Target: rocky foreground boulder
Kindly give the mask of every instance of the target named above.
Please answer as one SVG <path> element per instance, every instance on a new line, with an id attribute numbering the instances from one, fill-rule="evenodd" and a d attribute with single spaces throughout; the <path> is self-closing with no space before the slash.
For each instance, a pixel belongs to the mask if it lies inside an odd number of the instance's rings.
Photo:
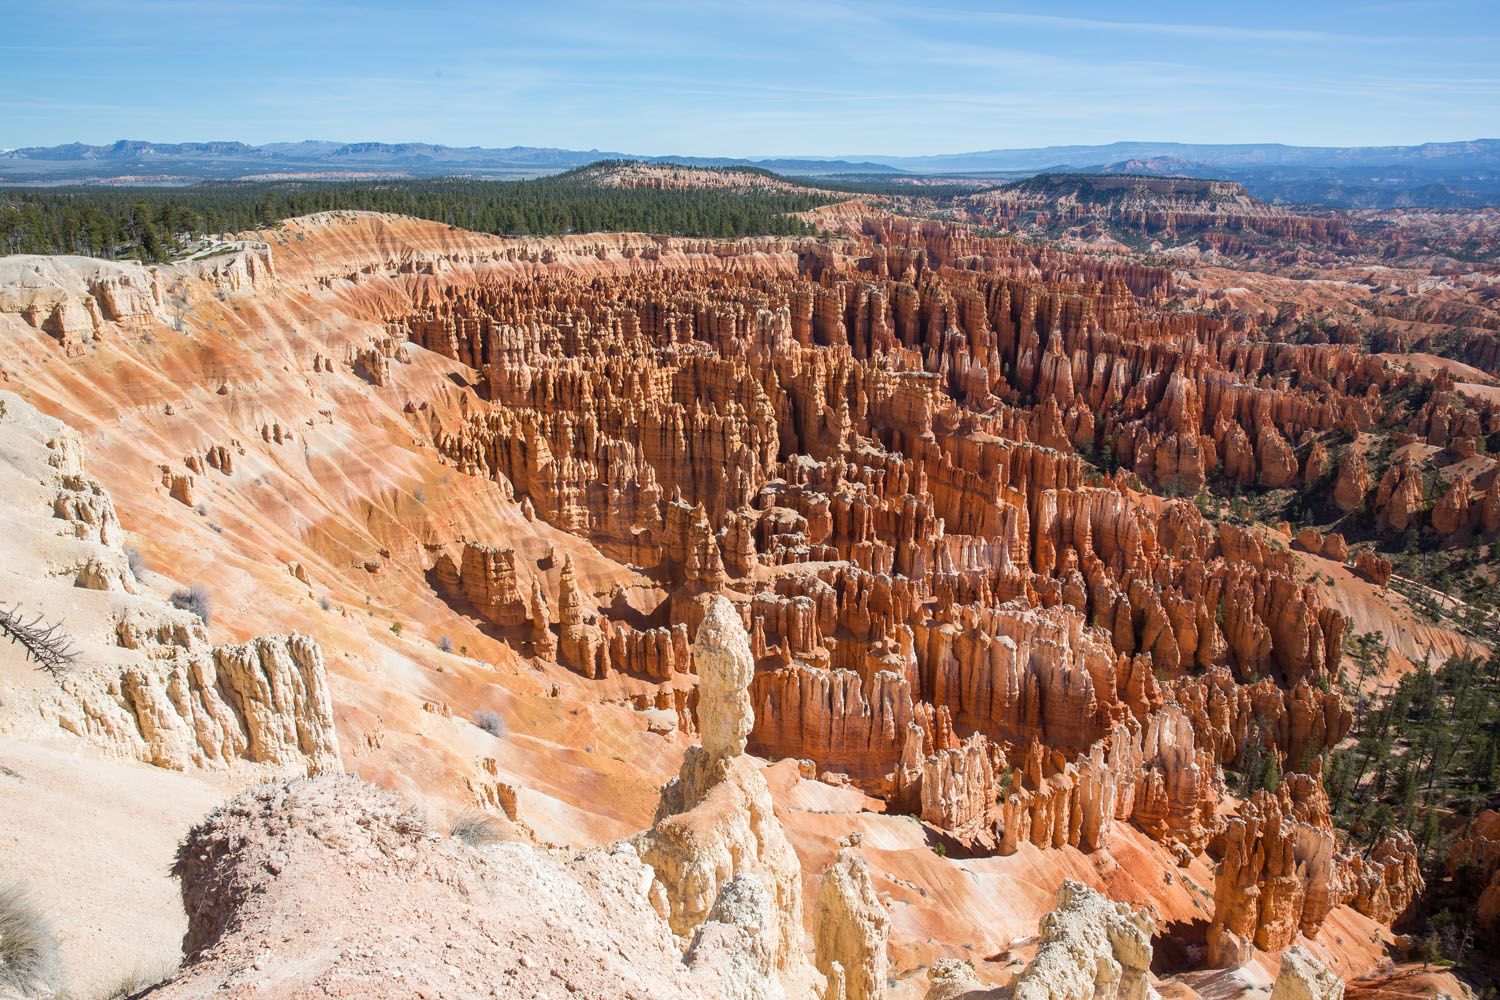
<path id="1" fill-rule="evenodd" d="M 724 997 L 744 994 L 727 986 L 712 952 L 738 936 L 707 930 L 689 968 L 669 927 L 653 911 L 644 888 L 653 877 L 629 842 L 560 859 L 516 841 L 477 847 L 430 830 L 422 817 L 393 795 L 349 777 L 327 776 L 261 786 L 220 809 L 190 833 L 176 865 L 189 918 L 185 969 L 149 994 L 158 998 L 352 996 L 387 998 L 420 996 L 471 997 Z M 763 917 L 764 905 L 725 903 L 714 920 L 731 924 L 743 914 Z"/>

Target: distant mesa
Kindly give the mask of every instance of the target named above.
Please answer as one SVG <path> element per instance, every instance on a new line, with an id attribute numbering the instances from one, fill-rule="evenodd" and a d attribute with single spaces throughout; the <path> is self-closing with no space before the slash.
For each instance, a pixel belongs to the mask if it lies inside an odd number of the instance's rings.
<path id="1" fill-rule="evenodd" d="M 0 152 L 0 183 L 49 184 L 129 179 L 141 184 L 271 176 L 313 179 L 331 172 L 352 171 L 428 177 L 451 176 L 518 178 L 552 174 L 604 160 L 629 159 L 694 167 L 750 166 L 795 176 L 858 175 L 891 177 L 913 175 L 1013 179 L 1043 172 L 1178 174 L 1240 181 L 1252 196 L 1269 201 L 1351 208 L 1384 208 L 1400 206 L 1463 207 L 1500 203 L 1500 139 L 1382 147 L 1306 147 L 1277 144 L 1204 144 L 1141 142 L 1006 149 L 923 156 L 854 155 L 831 157 L 718 157 L 683 154 L 647 155 L 626 152 L 524 146 L 456 147 L 427 143 L 301 141 L 250 145 L 236 141 L 165 143 L 123 139 L 103 146 L 74 143 L 48 147 L 26 147 Z"/>

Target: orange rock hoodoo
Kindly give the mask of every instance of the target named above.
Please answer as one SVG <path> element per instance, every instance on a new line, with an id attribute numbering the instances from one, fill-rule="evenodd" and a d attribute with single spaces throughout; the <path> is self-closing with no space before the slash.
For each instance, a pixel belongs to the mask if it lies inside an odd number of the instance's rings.
<path id="1" fill-rule="evenodd" d="M 471 543 L 465 543 L 458 566 L 446 552 L 440 555 L 433 569 L 439 589 L 452 600 L 466 603 L 484 620 L 500 626 L 516 626 L 528 621 L 528 607 L 517 577 L 514 551 Z"/>
<path id="2" fill-rule="evenodd" d="M 1317 773 L 1288 775 L 1275 792 L 1258 791 L 1228 823 L 1224 832 L 1224 853 L 1217 872 L 1213 918 L 1208 931 L 1209 959 L 1216 964 L 1231 966 L 1249 961 L 1252 946 L 1277 952 L 1291 945 L 1299 933 L 1315 937 L 1332 908 L 1344 903 L 1387 924 L 1400 915 L 1423 886 L 1415 843 L 1405 833 L 1383 840 L 1367 853 L 1338 853 L 1329 807 Z"/>
<path id="3" fill-rule="evenodd" d="M 1336 246 L 1349 235 L 1296 212 L 1250 212 L 1212 182 L 1173 188 L 1166 211 L 1113 213 L 1116 227 L 1154 236 L 1212 226 L 1162 268 L 1097 242 L 1089 253 L 981 236 L 965 226 L 871 215 L 876 198 L 807 212 L 832 237 L 691 241 L 623 233 L 507 241 L 398 217 L 348 212 L 289 222 L 275 233 L 278 268 L 213 264 L 213 284 L 191 285 L 188 337 L 147 335 L 163 298 L 141 267 L 98 266 L 137 277 L 84 293 L 28 263 L 28 313 L 6 327 L 24 349 L 0 377 L 89 429 L 155 565 L 213 586 L 219 630 L 238 638 L 269 618 L 307 615 L 328 651 L 328 736 L 337 717 L 349 766 L 446 806 L 477 803 L 522 835 L 578 846 L 641 828 L 678 751 L 688 753 L 650 842 L 636 838 L 632 866 L 652 844 L 662 877 L 647 902 L 683 936 L 723 904 L 758 920 L 763 906 L 738 866 L 756 844 L 782 929 L 776 955 L 799 953 L 800 867 L 820 872 L 817 960 L 833 991 L 910 994 L 960 948 L 1005 970 L 1057 880 L 1073 875 L 1157 908 L 1168 963 L 1199 960 L 1190 933 L 1219 964 L 1266 961 L 1301 935 L 1344 976 L 1381 959 L 1376 928 L 1410 909 L 1421 884 L 1413 843 L 1395 836 L 1348 854 L 1321 785 L 1322 761 L 1351 731 L 1340 653 L 1350 628 L 1390 636 L 1382 684 L 1429 646 L 1462 639 L 1354 579 L 1395 580 L 1382 550 L 1469 545 L 1500 533 L 1500 483 L 1492 458 L 1500 398 L 1448 357 L 1370 354 L 1435 323 L 1376 314 L 1374 306 L 1453 309 L 1488 293 L 1400 267 L 1304 283 L 1285 268 L 1221 269 L 1209 255 L 1285 239 Z M 70 585 L 138 602 L 179 582 L 116 554 L 62 567 Z M 59 714 L 63 728 L 93 737 L 96 702 L 123 712 L 133 757 L 148 722 L 107 671 L 58 683 L 89 712 Z M 1454 874 L 1497 922 L 1496 822 L 1467 829 Z M 119 536 L 121 521 L 71 485 L 56 500 L 59 523 Z M 120 649 L 167 647 L 177 638 L 135 618 L 118 622 Z M 224 757 L 187 744 L 150 757 L 177 767 Z M 754 824 L 718 804 L 692 804 L 717 787 L 750 803 Z M 954 853 L 1014 857 L 940 863 L 937 844 Z M 733 647 L 732 685 L 708 653 Z M 786 839 L 767 856 L 762 832 L 786 823 Z M 890 933 L 889 968 L 866 946 Z M 702 780 L 732 757 L 734 783 Z M 840 852 L 864 842 L 870 872 Z"/>
<path id="4" fill-rule="evenodd" d="M 819 244 L 747 267 L 724 267 L 423 285 L 413 310 L 386 316 L 387 329 L 476 368 L 486 405 L 430 429 L 437 451 L 460 472 L 497 479 L 540 518 L 651 574 L 668 595 L 644 631 L 586 602 L 567 563 L 555 599 L 558 659 L 589 678 L 619 670 L 663 682 L 692 669 L 688 639 L 713 595 L 729 597 L 744 620 L 755 660 L 753 753 L 810 760 L 977 846 L 1098 846 L 1121 821 L 1194 855 L 1220 830 L 1221 772 L 1261 745 L 1295 773 L 1346 735 L 1352 718 L 1332 686 L 1346 622 L 1299 579 L 1291 553 L 1248 529 L 1207 521 L 1193 504 L 1136 491 L 1132 475 L 1167 492 L 1196 493 L 1211 475 L 1277 488 L 1325 476 L 1328 454 L 1298 446 L 1311 433 L 1367 426 L 1378 416 L 1385 369 L 1344 346 L 1258 343 L 1243 318 L 1158 309 L 1172 282 L 1169 273 L 972 236 L 952 227 L 878 218 L 836 252 Z M 481 546 L 466 546 L 460 565 L 439 559 L 438 584 L 506 626 L 531 620 L 530 645 L 546 656 L 550 631 L 533 610 L 552 600 Z M 1343 451 L 1333 500 L 1350 510 L 1364 500 L 1370 479 L 1356 448 Z M 1296 927 L 1317 925 L 1321 890 L 1307 889 Z M 638 703 L 684 709 L 667 687 Z M 1225 918 L 1231 934 L 1254 937 L 1249 917 Z M 1104 481 L 1083 455 L 1116 472 Z"/>

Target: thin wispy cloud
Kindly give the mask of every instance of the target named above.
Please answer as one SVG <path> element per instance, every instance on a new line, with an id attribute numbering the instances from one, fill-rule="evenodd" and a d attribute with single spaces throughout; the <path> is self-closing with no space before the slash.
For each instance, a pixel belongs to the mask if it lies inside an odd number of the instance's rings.
<path id="1" fill-rule="evenodd" d="M 498 6 L 479 0 L 445 0 L 419 11 L 395 0 L 235 0 L 207 5 L 187 0 L 55 0 L 9 10 L 0 66 L 0 146 L 139 138 L 174 140 L 233 138 L 256 142 L 301 138 L 436 142 L 454 145 L 538 145 L 714 155 L 804 155 L 895 154 L 1140 139 L 1218 142 L 1269 141 L 1310 144 L 1387 144 L 1500 135 L 1500 86 L 1493 68 L 1500 11 L 1472 0 L 1311 4 L 1279 0 L 1244 5 L 1158 4 L 1147 17 L 1107 3 L 985 3 L 949 0 L 936 7 L 889 0 L 763 0 L 755 4 L 693 0 L 553 0 L 546 5 Z"/>

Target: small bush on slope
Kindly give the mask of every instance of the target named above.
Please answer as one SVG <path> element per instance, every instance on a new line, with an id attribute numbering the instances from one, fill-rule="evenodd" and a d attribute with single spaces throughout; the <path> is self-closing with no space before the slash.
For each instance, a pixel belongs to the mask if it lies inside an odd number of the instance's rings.
<path id="1" fill-rule="evenodd" d="M 506 730 L 503 721 L 497 713 L 491 710 L 481 710 L 474 715 L 474 724 L 497 738 L 504 737 Z"/>
<path id="2" fill-rule="evenodd" d="M 120 978 L 114 986 L 102 996 L 99 1000 L 124 1000 L 164 981 L 176 971 L 177 965 L 170 963 L 164 963 L 154 969 L 138 967 Z"/>
<path id="3" fill-rule="evenodd" d="M 171 595 L 170 602 L 176 608 L 189 611 L 198 616 L 203 623 L 207 624 L 210 618 L 211 610 L 211 601 L 207 591 L 203 585 L 195 583 L 190 588 L 178 590 Z"/>

